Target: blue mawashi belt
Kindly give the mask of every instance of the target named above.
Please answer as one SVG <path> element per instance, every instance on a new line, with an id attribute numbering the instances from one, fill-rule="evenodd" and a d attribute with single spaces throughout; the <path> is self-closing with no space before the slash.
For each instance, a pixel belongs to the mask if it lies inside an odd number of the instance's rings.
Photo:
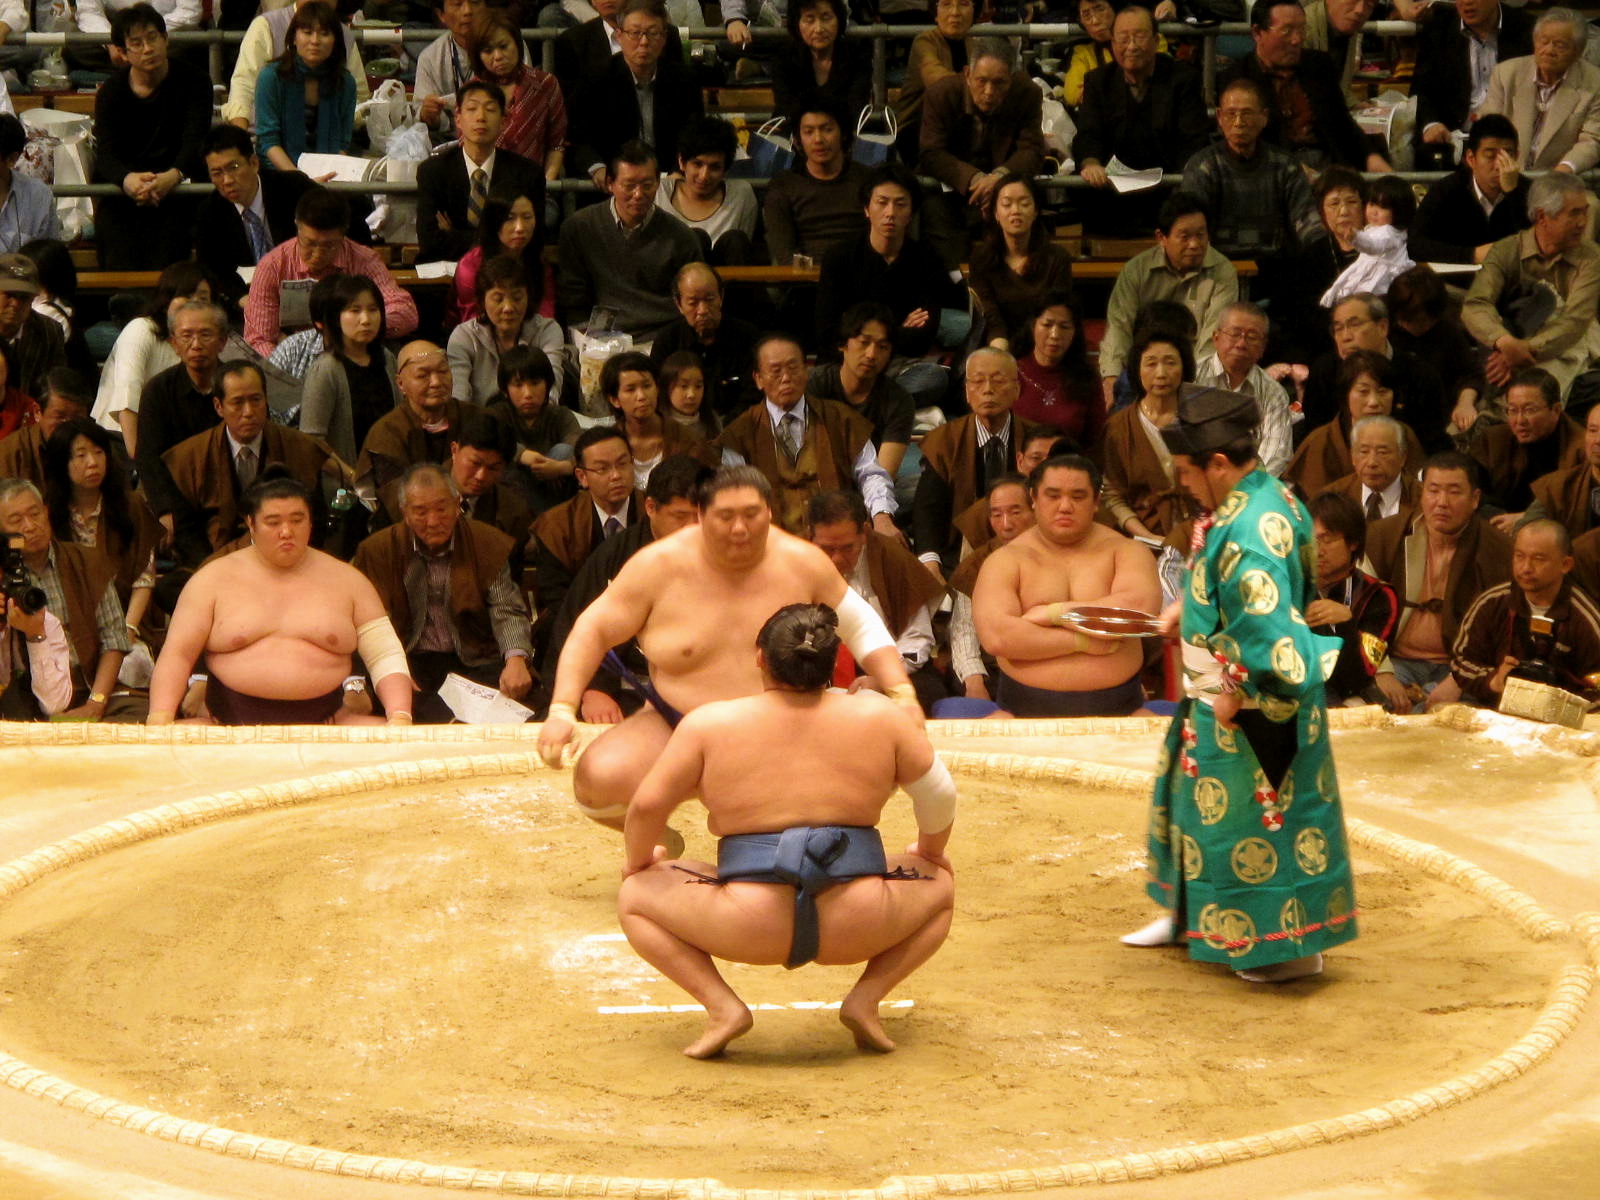
<path id="1" fill-rule="evenodd" d="M 749 882 L 785 884 L 796 888 L 794 929 L 786 968 L 793 969 L 816 958 L 819 941 L 819 923 L 816 898 L 836 885 L 865 877 L 912 880 L 928 878 L 904 867 L 889 872 L 880 834 L 874 827 L 840 826 L 794 827 L 778 833 L 758 833 L 727 836 L 719 841 L 717 879 L 688 872 L 706 883 Z"/>

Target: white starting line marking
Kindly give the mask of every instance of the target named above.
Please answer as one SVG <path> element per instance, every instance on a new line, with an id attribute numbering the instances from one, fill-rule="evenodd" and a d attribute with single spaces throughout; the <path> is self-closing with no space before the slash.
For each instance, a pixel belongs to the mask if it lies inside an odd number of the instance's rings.
<path id="1" fill-rule="evenodd" d="M 692 1004 L 676 1004 L 672 1005 L 650 1005 L 598 1006 L 597 1013 L 609 1015 L 627 1015 L 704 1012 L 703 1006 Z M 785 1004 L 762 1003 L 749 1006 L 755 1011 L 821 1010 L 837 1010 L 841 1002 L 798 1001 Z M 881 1003 L 880 1008 L 901 1010 L 913 1008 L 915 1001 L 906 999 Z"/>

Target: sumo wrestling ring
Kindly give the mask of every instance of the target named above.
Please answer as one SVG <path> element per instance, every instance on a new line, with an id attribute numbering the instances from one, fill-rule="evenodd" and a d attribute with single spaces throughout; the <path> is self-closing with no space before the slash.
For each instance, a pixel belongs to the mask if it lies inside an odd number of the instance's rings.
<path id="1" fill-rule="evenodd" d="M 1502 1088 L 1518 1106 L 1565 1103 L 1564 1059 L 1600 1038 L 1588 1007 L 1600 958 L 1600 909 L 1593 892 L 1541 887 L 1542 871 L 1493 871 L 1426 839 L 1429 811 L 1516 804 L 1540 787 L 1581 812 L 1600 856 L 1591 779 L 1600 738 L 1457 708 L 1430 720 L 1356 708 L 1330 714 L 1355 869 L 1362 937 L 1330 954 L 1324 976 L 1279 987 L 1249 986 L 1174 949 L 1132 950 L 1115 941 L 1152 914 L 1141 885 L 1151 772 L 1164 720 L 931 722 L 929 729 L 958 782 L 956 923 L 946 946 L 892 995 L 881 1016 L 900 1049 L 885 1058 L 857 1053 L 835 1012 L 858 968 L 727 968 L 757 1024 L 722 1060 L 698 1064 L 678 1056 L 703 1015 L 629 949 L 614 917 L 621 844 L 573 809 L 569 774 L 546 769 L 533 751 L 536 726 L 411 729 L 0 726 L 9 795 L 0 805 L 0 1197 L 10 1112 L 74 1121 L 88 1162 L 101 1128 L 248 1165 L 262 1196 L 363 1181 L 498 1194 L 645 1200 L 879 1200 L 1139 1183 L 1181 1196 L 1270 1159 L 1282 1178 L 1299 1178 L 1319 1149 L 1397 1144 L 1399 1160 L 1421 1165 L 1430 1124 L 1462 1119 L 1452 1144 L 1482 1139 Z M 691 857 L 715 857 L 701 808 L 680 811 Z M 884 813 L 887 845 L 913 840 L 909 802 L 897 796 Z M 1494 865 L 1529 863 L 1505 846 Z"/>

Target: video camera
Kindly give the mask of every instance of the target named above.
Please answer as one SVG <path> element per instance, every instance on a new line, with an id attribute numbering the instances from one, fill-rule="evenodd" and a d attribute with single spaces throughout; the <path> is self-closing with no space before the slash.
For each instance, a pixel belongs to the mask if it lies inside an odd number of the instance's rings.
<path id="1" fill-rule="evenodd" d="M 0 592 L 25 615 L 31 615 L 45 608 L 48 600 L 43 589 L 33 584 L 24 560 L 21 545 L 23 538 L 18 534 L 8 534 L 0 551 Z"/>

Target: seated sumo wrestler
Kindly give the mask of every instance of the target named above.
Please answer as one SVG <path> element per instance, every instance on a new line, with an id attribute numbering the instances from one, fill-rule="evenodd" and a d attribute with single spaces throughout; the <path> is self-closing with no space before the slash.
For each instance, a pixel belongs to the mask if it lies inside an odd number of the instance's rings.
<path id="1" fill-rule="evenodd" d="M 261 724 L 378 723 L 377 719 L 342 713 L 343 681 L 352 674 L 351 656 L 359 649 L 391 724 L 410 724 L 413 686 L 403 651 L 373 585 L 354 568 L 310 546 L 312 503 L 304 487 L 293 479 L 268 477 L 255 482 L 241 502 L 251 544 L 202 566 L 184 587 L 150 685 L 150 726 L 173 723 L 191 671 L 203 655 L 208 676 L 207 703 L 214 722 L 227 725 Z"/>
<path id="2" fill-rule="evenodd" d="M 1140 542 L 1116 534 L 1095 520 L 1101 487 L 1100 469 L 1090 460 L 1080 455 L 1054 455 L 1035 467 L 1028 480 L 1028 495 L 1035 514 L 1035 525 L 992 553 L 979 575 L 972 594 L 972 613 L 983 649 L 994 655 L 999 667 L 994 697 L 1002 709 L 1018 717 L 1120 716 L 1135 713 L 1145 702 L 1140 677 L 1144 654 L 1138 642 L 1087 635 L 1065 625 L 1065 611 L 1075 604 L 1130 608 L 1153 614 L 1160 604 L 1160 584 L 1153 556 Z"/>
<path id="3" fill-rule="evenodd" d="M 878 1004 L 892 988 L 933 955 L 948 934 L 953 908 L 953 876 L 944 852 L 953 824 L 956 788 L 915 720 L 886 698 L 841 695 L 827 690 L 840 640 L 834 610 L 817 603 L 781 607 L 760 629 L 755 657 L 765 684 L 760 694 L 701 705 L 685 716 L 632 800 L 625 827 L 626 866 L 617 906 L 623 929 L 633 949 L 706 1007 L 707 1029 L 683 1052 L 697 1058 L 713 1057 L 754 1024 L 749 1010 L 718 972 L 711 957 L 753 964 L 867 964 L 839 1011 L 859 1048 L 886 1052 L 895 1048 L 877 1020 Z M 709 830 L 720 837 L 718 864 L 667 862 L 660 842 L 673 809 L 695 794 L 706 804 Z M 897 784 L 912 796 L 920 836 L 905 855 L 885 856 L 876 823 Z"/>

